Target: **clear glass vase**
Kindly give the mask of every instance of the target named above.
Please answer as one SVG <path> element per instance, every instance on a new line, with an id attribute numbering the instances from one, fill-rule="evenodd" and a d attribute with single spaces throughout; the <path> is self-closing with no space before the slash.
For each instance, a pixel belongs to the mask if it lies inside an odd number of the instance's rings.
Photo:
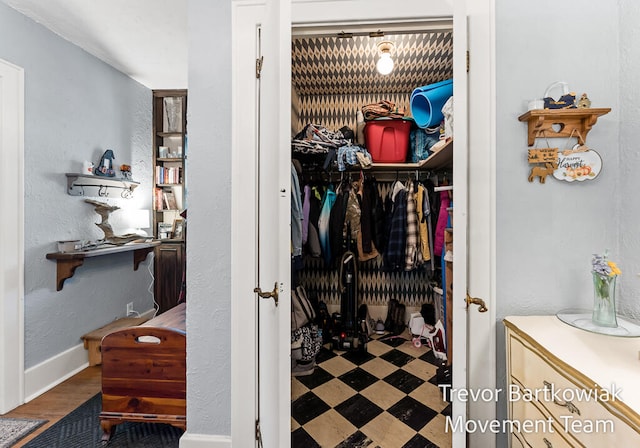
<path id="1" fill-rule="evenodd" d="M 616 281 L 617 276 L 609 276 L 603 275 L 593 272 L 594 296 L 594 302 L 592 316 L 593 323 L 600 326 L 613 328 L 618 327 L 616 312 L 616 299 L 615 295 Z"/>

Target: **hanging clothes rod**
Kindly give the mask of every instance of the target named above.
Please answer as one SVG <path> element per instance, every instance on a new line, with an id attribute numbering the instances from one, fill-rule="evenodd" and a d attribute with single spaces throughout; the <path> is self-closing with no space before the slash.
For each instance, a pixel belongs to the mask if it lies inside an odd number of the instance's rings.
<path id="1" fill-rule="evenodd" d="M 434 192 L 447 191 L 451 191 L 453 190 L 453 186 L 452 185 L 450 186 L 444 186 L 434 187 Z"/>

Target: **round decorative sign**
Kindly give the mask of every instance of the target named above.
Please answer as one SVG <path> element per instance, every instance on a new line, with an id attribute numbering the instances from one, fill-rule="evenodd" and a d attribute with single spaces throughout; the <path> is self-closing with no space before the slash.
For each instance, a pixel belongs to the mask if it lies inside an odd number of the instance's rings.
<path id="1" fill-rule="evenodd" d="M 569 182 L 595 179 L 602 169 L 602 160 L 599 154 L 594 150 L 590 149 L 585 146 L 576 145 L 573 150 L 559 152 L 558 157 L 558 168 L 554 171 L 553 176 L 557 179 Z"/>

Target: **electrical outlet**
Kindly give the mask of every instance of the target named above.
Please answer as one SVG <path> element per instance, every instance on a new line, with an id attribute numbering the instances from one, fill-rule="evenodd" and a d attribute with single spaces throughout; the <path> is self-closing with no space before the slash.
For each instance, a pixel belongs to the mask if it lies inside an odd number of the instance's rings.
<path id="1" fill-rule="evenodd" d="M 128 302 L 126 308 L 126 315 L 128 316 L 134 312 L 134 303 L 132 302 Z"/>

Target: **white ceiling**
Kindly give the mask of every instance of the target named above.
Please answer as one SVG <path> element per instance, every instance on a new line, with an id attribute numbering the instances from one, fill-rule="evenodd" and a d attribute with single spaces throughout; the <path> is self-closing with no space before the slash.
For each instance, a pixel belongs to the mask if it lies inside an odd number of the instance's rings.
<path id="1" fill-rule="evenodd" d="M 8 5 L 151 89 L 164 89 L 187 88 L 187 0 L 1 0 Z"/>

